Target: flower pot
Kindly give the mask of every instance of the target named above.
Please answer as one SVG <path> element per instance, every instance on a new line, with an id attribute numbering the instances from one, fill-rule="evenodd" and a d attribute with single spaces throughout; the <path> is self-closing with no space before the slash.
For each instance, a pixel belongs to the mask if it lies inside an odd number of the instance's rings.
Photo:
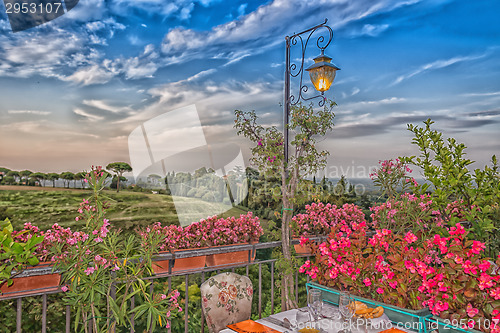
<path id="1" fill-rule="evenodd" d="M 480 333 L 482 332 L 474 329 L 467 328 L 462 328 L 456 327 L 460 325 L 460 321 L 451 321 L 448 319 L 443 319 L 437 316 L 433 316 L 426 319 L 427 324 L 430 332 L 448 333 L 471 332 Z M 463 322 L 464 324 L 468 321 L 464 319 Z M 489 325 L 495 325 L 492 321 Z M 486 324 L 485 320 L 482 324 Z"/>
<path id="2" fill-rule="evenodd" d="M 190 270 L 201 269 L 205 267 L 206 259 L 206 255 L 202 255 L 193 257 L 173 259 L 173 263 L 172 272 L 176 272 Z M 161 260 L 159 261 L 153 261 L 152 266 L 153 272 L 156 274 L 165 273 L 169 273 L 169 266 L 170 260 Z M 174 254 L 180 252 L 184 251 L 202 249 L 200 248 L 192 248 L 194 249 L 178 250 L 174 250 Z M 162 253 L 168 253 L 167 251 Z"/>
<path id="3" fill-rule="evenodd" d="M 392 305 L 382 303 L 361 297 L 352 295 L 354 299 L 365 303 L 370 307 L 376 307 L 381 306 L 384 308 L 384 312 L 392 322 L 395 327 L 406 328 L 419 332 L 426 332 L 426 318 L 431 317 L 431 311 L 427 308 L 416 310 L 405 309 Z M 338 305 L 339 301 L 339 296 L 341 292 L 335 289 L 311 282 L 306 284 L 307 287 L 321 290 L 323 299 L 328 302 Z"/>
<path id="4" fill-rule="evenodd" d="M 312 254 L 311 250 L 308 246 L 297 244 L 292 245 L 294 246 L 295 251 L 297 254 L 298 255 L 308 255 Z M 300 242 L 300 238 L 292 238 L 295 240 L 299 240 Z"/>
<path id="5" fill-rule="evenodd" d="M 236 251 L 224 253 L 208 255 L 206 262 L 207 267 L 220 266 L 226 266 L 234 264 L 249 263 L 249 252 L 251 256 L 251 261 L 255 260 L 255 253 L 251 254 L 251 250 L 245 250 L 243 251 Z M 237 244 L 228 245 L 226 246 L 245 245 L 249 243 L 241 243 Z M 225 247 L 224 245 L 220 247 Z"/>
<path id="6" fill-rule="evenodd" d="M 51 263 L 41 263 L 35 266 L 30 266 L 17 277 L 13 278 L 13 283 L 9 286 L 5 282 L 0 288 L 1 293 L 0 298 L 4 298 L 16 296 L 26 296 L 34 294 L 38 294 L 58 290 L 61 278 L 60 273 L 51 273 L 52 268 Z"/>

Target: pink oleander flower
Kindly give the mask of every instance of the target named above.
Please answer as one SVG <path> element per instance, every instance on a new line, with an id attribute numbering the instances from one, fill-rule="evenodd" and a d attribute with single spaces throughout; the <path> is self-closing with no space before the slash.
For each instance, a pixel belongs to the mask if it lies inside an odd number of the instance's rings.
<path id="1" fill-rule="evenodd" d="M 383 289 L 379 287 L 380 288 L 377 288 L 376 292 L 379 294 L 383 294 L 384 292 L 384 290 Z"/>
<path id="2" fill-rule="evenodd" d="M 363 281 L 363 282 L 366 286 L 370 286 L 372 283 L 370 279 L 369 278 L 365 278 Z"/>
<path id="3" fill-rule="evenodd" d="M 91 266 L 92 267 L 89 267 L 83 271 L 85 272 L 87 276 L 93 274 L 95 270 L 95 268 Z"/>

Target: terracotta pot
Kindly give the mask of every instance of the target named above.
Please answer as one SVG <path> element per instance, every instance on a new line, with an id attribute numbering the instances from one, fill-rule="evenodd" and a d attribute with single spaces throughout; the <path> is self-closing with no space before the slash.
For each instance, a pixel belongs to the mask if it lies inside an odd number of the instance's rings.
<path id="1" fill-rule="evenodd" d="M 209 255 L 208 254 L 206 263 L 207 267 L 220 266 L 226 266 L 234 264 L 248 263 L 249 257 L 249 250 L 245 250 L 243 251 L 237 251 L 217 254 Z M 239 244 L 225 245 L 227 246 L 242 245 L 246 245 L 249 243 L 237 243 Z M 255 260 L 255 252 L 250 259 L 251 261 Z M 220 247 L 225 247 L 224 245 Z"/>
<path id="2" fill-rule="evenodd" d="M 200 269 L 205 267 L 206 259 L 207 255 L 201 255 L 203 256 L 198 256 L 186 258 L 175 259 L 173 269 L 172 267 L 172 272 L 176 272 L 180 271 Z M 169 272 L 169 260 L 163 260 L 159 261 L 153 261 L 152 266 L 153 272 L 156 274 L 165 273 Z M 174 250 L 174 253 L 189 250 L 196 250 L 202 248 L 192 248 L 194 249 L 178 250 Z M 168 253 L 167 251 L 162 253 Z"/>
<path id="3" fill-rule="evenodd" d="M 43 274 L 46 272 L 41 272 L 40 275 L 36 275 L 13 278 L 13 283 L 9 286 L 5 282 L 0 288 L 1 293 L 0 298 L 3 298 L 15 296 L 24 296 L 58 290 L 61 278 L 61 274 L 57 273 Z M 27 267 L 27 270 L 32 270 L 46 267 L 51 268 L 51 263 L 40 263 L 39 265 Z"/>
<path id="4" fill-rule="evenodd" d="M 295 252 L 299 255 L 307 255 L 312 254 L 312 253 L 309 247 L 304 245 L 296 244 L 292 245 L 294 246 Z M 294 238 L 294 240 L 300 240 L 300 238 Z"/>

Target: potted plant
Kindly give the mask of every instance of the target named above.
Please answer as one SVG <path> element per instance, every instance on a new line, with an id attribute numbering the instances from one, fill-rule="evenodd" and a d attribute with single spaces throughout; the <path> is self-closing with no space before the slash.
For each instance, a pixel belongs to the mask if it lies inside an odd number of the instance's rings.
<path id="1" fill-rule="evenodd" d="M 304 206 L 306 209 L 306 213 L 298 214 L 292 218 L 292 227 L 294 239 L 301 239 L 301 243 L 293 245 L 297 254 L 310 254 L 311 252 L 307 245 L 306 238 L 313 236 L 328 236 L 330 233 L 332 228 L 342 221 L 348 224 L 353 223 L 360 223 L 365 221 L 364 214 L 359 207 L 353 204 L 344 204 L 341 208 L 335 205 L 319 202 Z"/>
<path id="2" fill-rule="evenodd" d="M 173 225 L 162 227 L 160 223 L 137 230 L 142 239 L 142 246 L 146 247 L 150 247 L 151 242 L 150 237 L 159 237 L 158 246 L 152 249 L 156 253 L 166 252 L 177 253 L 183 250 L 193 250 L 210 247 L 214 247 L 232 245 L 239 245 L 257 242 L 263 231 L 258 217 L 254 216 L 252 212 L 235 217 L 221 218 L 216 216 L 212 216 L 193 223 L 185 227 Z M 205 266 L 217 266 L 235 263 L 248 262 L 249 250 L 243 251 L 233 251 L 219 254 L 207 255 L 198 255 L 187 258 L 175 259 L 171 271 L 173 272 L 181 270 L 201 268 Z M 153 270 L 157 273 L 169 272 L 170 260 L 158 260 L 153 263 Z"/>
<path id="3" fill-rule="evenodd" d="M 23 290 L 26 290 L 26 285 L 29 279 L 26 277 L 18 277 L 22 272 L 24 268 L 28 265 L 34 266 L 38 264 L 39 260 L 33 253 L 35 249 L 43 240 L 43 236 L 31 237 L 24 242 L 16 239 L 16 235 L 9 220 L 5 219 L 4 221 L 0 221 L 0 298 L 10 296 L 24 294 Z"/>
<path id="4" fill-rule="evenodd" d="M 36 245 L 32 247 L 32 254 L 37 260 L 36 265 L 29 265 L 25 267 L 26 272 L 18 272 L 18 276 L 14 279 L 12 284 L 2 286 L 1 290 L 7 295 L 29 294 L 57 290 L 60 284 L 61 274 L 55 271 L 54 266 L 55 262 L 68 254 L 69 247 L 76 245 L 78 241 L 89 237 L 83 231 L 72 232 L 70 228 L 63 228 L 56 223 L 48 231 L 42 231 L 36 226 L 28 222 L 26 223 L 21 231 L 13 231 L 12 236 L 15 241 L 25 244 L 33 244 L 33 241 L 37 240 Z"/>
<path id="5" fill-rule="evenodd" d="M 496 257 L 496 262 L 484 257 L 485 246 L 482 242 L 468 239 L 468 233 L 462 225 L 457 223 L 455 227 L 450 228 L 448 237 L 437 236 L 427 241 L 435 245 L 441 263 L 432 273 L 427 275 L 425 282 L 418 288 L 419 292 L 427 295 L 427 299 L 422 303 L 429 307 L 439 327 L 439 331 L 448 332 L 469 331 L 500 332 L 500 278 L 498 270 L 500 263 L 500 255 Z"/>
<path id="6" fill-rule="evenodd" d="M 315 262 L 308 261 L 300 268 L 300 272 L 305 273 L 318 282 L 310 286 L 331 291 L 325 294 L 337 303 L 339 290 L 350 289 L 351 293 L 364 302 L 373 305 L 384 307 L 389 318 L 395 322 L 407 322 L 422 329 L 425 324 L 425 318 L 431 313 L 422 303 L 423 299 L 417 289 L 423 282 L 423 278 L 415 271 L 405 267 L 406 262 L 423 261 L 422 254 L 426 250 L 413 248 L 412 244 L 416 241 L 416 236 L 409 231 L 405 236 L 393 234 L 389 229 L 376 230 L 374 237 L 367 237 L 368 228 L 366 223 L 351 223 L 341 222 L 333 227 L 327 241 L 318 245 L 313 243 L 308 244 L 314 250 Z"/>
<path id="7" fill-rule="evenodd" d="M 160 253 L 178 253 L 183 250 L 193 250 L 205 248 L 207 244 L 205 236 L 206 232 L 198 227 L 198 223 L 196 222 L 184 228 L 180 226 L 170 225 L 163 227 L 159 221 L 151 226 L 136 230 L 142 240 L 142 246 L 145 248 L 150 248 L 155 254 Z M 173 260 L 157 260 L 153 261 L 152 268 L 155 274 L 197 269 L 205 267 L 206 259 L 206 255 L 196 255 L 196 256 L 185 258 L 177 258 Z M 156 242 L 151 239 L 155 237 L 159 239 Z"/>
<path id="8" fill-rule="evenodd" d="M 75 324 L 75 331 L 83 326 L 83 331 L 88 332 L 90 324 L 92 332 L 115 332 L 130 328 L 132 318 L 145 318 L 147 322 L 147 331 L 154 331 L 157 325 L 168 326 L 171 313 L 182 310 L 177 301 L 179 294 L 176 290 L 167 295 L 162 292 L 154 292 L 148 279 L 152 275 L 151 262 L 154 254 L 151 247 L 143 248 L 138 236 L 134 234 L 126 237 L 118 230 L 111 226 L 105 216 L 105 211 L 108 205 L 101 199 L 107 173 L 98 167 L 92 169 L 85 177 L 92 192 L 91 197 L 80 204 L 79 215 L 76 220 L 85 222 L 84 232 L 89 236 L 80 239 L 64 253 L 61 247 L 55 264 L 62 271 L 66 304 L 76 307 Z M 131 307 L 131 298 L 135 298 L 135 307 Z M 151 237 L 152 242 L 158 242 L 159 237 Z"/>
<path id="9" fill-rule="evenodd" d="M 259 218 L 251 212 L 246 214 L 242 214 L 238 217 L 218 218 L 214 216 L 210 218 L 200 221 L 203 230 L 207 231 L 207 244 L 211 247 L 217 246 L 240 245 L 254 243 L 258 242 L 263 233 Z M 252 256 L 251 252 L 247 250 L 241 251 L 234 251 L 218 254 L 207 255 L 207 266 L 211 267 L 216 266 L 247 262 L 254 259 L 255 253 Z"/>

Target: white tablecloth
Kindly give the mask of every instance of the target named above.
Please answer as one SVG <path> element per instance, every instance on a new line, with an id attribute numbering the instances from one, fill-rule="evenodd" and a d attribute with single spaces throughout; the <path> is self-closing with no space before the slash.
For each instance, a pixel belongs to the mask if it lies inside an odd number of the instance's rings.
<path id="1" fill-rule="evenodd" d="M 356 318 L 352 319 L 351 329 L 353 333 L 377 333 L 389 328 L 393 327 L 391 322 L 385 314 L 382 317 L 374 319 L 366 326 L 366 331 L 362 319 L 358 322 Z M 330 319 L 323 319 L 319 321 L 320 328 L 323 330 L 322 333 L 335 333 L 342 329 L 341 318 L 332 320 Z M 288 311 L 277 313 L 270 316 L 279 320 L 282 321 L 286 318 L 293 324 L 295 324 L 296 308 Z M 288 329 L 276 325 L 263 319 L 256 320 L 257 322 L 281 332 L 298 333 L 297 329 Z M 219 333 L 234 333 L 234 331 L 230 329 L 225 329 Z M 407 332 L 413 332 L 402 328 L 397 327 L 400 329 Z M 324 306 L 330 306 L 329 304 Z"/>

